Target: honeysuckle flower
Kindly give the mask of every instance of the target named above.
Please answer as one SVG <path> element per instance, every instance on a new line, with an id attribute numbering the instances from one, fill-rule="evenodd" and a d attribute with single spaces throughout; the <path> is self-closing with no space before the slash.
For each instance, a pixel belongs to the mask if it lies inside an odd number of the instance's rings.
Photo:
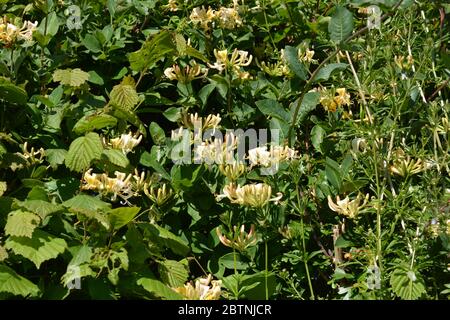
<path id="1" fill-rule="evenodd" d="M 351 96 L 347 93 L 345 88 L 339 88 L 337 89 L 336 90 L 337 95 L 338 94 L 334 99 L 336 103 L 338 106 L 349 105 L 351 104 L 350 97 Z"/>
<path id="2" fill-rule="evenodd" d="M 410 175 L 416 174 L 420 172 L 425 169 L 425 165 L 421 159 L 413 160 L 410 155 L 406 155 L 402 149 L 398 149 L 393 153 L 394 157 L 394 163 L 389 168 L 391 172 L 400 176 L 404 177 Z"/>
<path id="3" fill-rule="evenodd" d="M 22 28 L 20 28 L 15 25 L 11 23 L 7 23 L 7 22 L 0 18 L 0 42 L 4 42 L 7 46 L 11 46 L 15 42 L 19 40 L 24 40 L 27 42 L 31 41 L 33 33 L 36 29 L 38 22 L 33 23 L 29 21 L 24 21 Z"/>
<path id="4" fill-rule="evenodd" d="M 176 0 L 169 0 L 168 3 L 167 8 L 170 10 L 168 11 L 174 12 L 178 11 L 178 5 Z"/>
<path id="5" fill-rule="evenodd" d="M 245 166 L 244 164 L 237 161 L 234 162 L 230 164 L 223 164 L 219 165 L 219 171 L 231 181 L 235 181 L 241 176 L 245 173 Z"/>
<path id="6" fill-rule="evenodd" d="M 347 93 L 345 88 L 339 88 L 335 90 L 336 91 L 324 89 L 321 93 L 321 95 L 320 102 L 326 111 L 334 112 L 338 109 L 337 108 L 345 105 L 349 106 L 351 104 L 350 95 Z M 336 93 L 337 95 L 334 94 Z"/>
<path id="7" fill-rule="evenodd" d="M 205 77 L 209 69 L 202 69 L 196 62 L 193 66 L 189 65 L 181 69 L 178 65 L 173 65 L 173 66 L 165 69 L 164 74 L 168 79 L 172 80 L 176 80 L 182 83 L 188 83 L 196 79 L 199 75 L 203 73 L 201 77 Z"/>
<path id="8" fill-rule="evenodd" d="M 205 278 L 200 278 L 195 281 L 195 285 L 191 282 L 186 283 L 183 287 L 173 288 L 173 290 L 180 294 L 187 300 L 219 300 L 221 293 L 221 286 L 222 282 L 219 280 L 212 280 L 212 275 L 209 275 Z"/>
<path id="9" fill-rule="evenodd" d="M 306 63 L 317 63 L 317 60 L 314 60 L 313 57 L 316 51 L 310 50 L 307 48 L 299 48 L 298 51 L 298 59 Z"/>
<path id="10" fill-rule="evenodd" d="M 155 203 L 159 206 L 162 206 L 173 198 L 174 194 L 173 190 L 165 183 L 162 184 L 162 185 L 157 188 L 152 186 L 149 188 L 148 184 L 145 184 L 144 189 L 144 193 Z"/>
<path id="11" fill-rule="evenodd" d="M 220 227 L 216 227 L 216 233 L 218 236 L 221 243 L 226 246 L 241 251 L 245 251 L 249 247 L 255 245 L 257 242 L 257 238 L 255 232 L 255 227 L 252 223 L 249 233 L 245 232 L 245 225 L 237 226 L 233 226 L 233 234 L 231 239 L 223 235 Z"/>
<path id="12" fill-rule="evenodd" d="M 237 77 L 241 79 L 250 79 L 250 73 L 241 70 L 241 67 L 249 66 L 253 58 L 253 56 L 246 51 L 236 49 L 232 52 L 230 58 L 227 50 L 218 50 L 214 49 L 214 54 L 216 58 L 216 63 L 207 65 L 212 69 L 217 69 L 220 73 L 225 69 L 229 70 Z"/>
<path id="13" fill-rule="evenodd" d="M 193 130 L 197 130 L 204 131 L 210 129 L 216 129 L 219 125 L 222 119 L 219 114 L 215 115 L 211 114 L 205 117 L 200 117 L 197 112 L 194 114 L 184 113 L 181 121 L 182 121 L 183 126 L 189 129 Z"/>
<path id="14" fill-rule="evenodd" d="M 291 74 L 289 67 L 282 61 L 278 61 L 275 63 L 267 63 L 263 61 L 260 65 L 261 70 L 266 73 L 272 76 L 287 76 Z"/>
<path id="15" fill-rule="evenodd" d="M 336 197 L 336 204 L 332 199 L 330 195 L 327 198 L 330 209 L 338 213 L 346 216 L 352 219 L 356 218 L 361 209 L 362 209 L 367 205 L 369 198 L 369 193 L 363 199 L 360 193 L 354 200 L 350 200 L 348 196 L 341 200 L 339 196 Z M 364 202 L 361 204 L 361 200 Z"/>
<path id="16" fill-rule="evenodd" d="M 215 18 L 216 17 L 214 12 L 210 7 L 206 10 L 204 6 L 200 7 L 202 8 L 198 7 L 193 9 L 190 15 L 190 20 L 195 24 L 200 24 L 205 31 L 209 31 L 209 25 Z"/>
<path id="17" fill-rule="evenodd" d="M 270 202 L 278 203 L 282 197 L 282 193 L 277 193 L 276 197 L 272 198 L 272 190 L 271 186 L 263 183 L 256 184 L 252 184 L 244 185 L 243 187 L 237 186 L 232 182 L 224 187 L 223 194 L 217 196 L 216 199 L 219 201 L 224 198 L 228 198 L 232 203 L 258 208 L 261 208 L 265 206 Z"/>
<path id="18" fill-rule="evenodd" d="M 248 158 L 251 166 L 259 165 L 265 167 L 270 167 L 268 166 L 276 165 L 283 161 L 294 160 L 297 156 L 297 152 L 287 146 L 271 145 L 268 150 L 267 146 L 261 147 L 256 148 L 249 150 L 249 154 Z"/>
<path id="19" fill-rule="evenodd" d="M 133 150 L 142 140 L 142 136 L 137 133 L 133 135 L 131 131 L 127 134 L 123 134 L 118 138 L 111 139 L 110 142 L 112 148 L 122 150 L 123 154 L 127 154 Z"/>
<path id="20" fill-rule="evenodd" d="M 220 27 L 224 28 L 225 29 L 234 29 L 238 27 L 242 26 L 243 23 L 241 18 L 236 8 L 235 7 L 231 8 L 229 8 L 221 7 L 216 13 L 215 11 L 215 16 L 219 23 Z"/>
<path id="21" fill-rule="evenodd" d="M 233 133 L 227 133 L 223 139 L 214 139 L 213 141 L 209 140 L 205 141 L 200 144 L 195 146 L 194 151 L 194 161 L 197 163 L 206 162 L 204 163 L 210 164 L 214 163 L 218 164 L 233 163 L 234 161 L 233 152 L 237 147 L 237 140 Z"/>

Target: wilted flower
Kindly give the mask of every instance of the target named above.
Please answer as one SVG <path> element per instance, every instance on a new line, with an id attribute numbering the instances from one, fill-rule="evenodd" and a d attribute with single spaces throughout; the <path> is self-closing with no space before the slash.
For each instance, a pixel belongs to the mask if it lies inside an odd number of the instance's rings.
<path id="1" fill-rule="evenodd" d="M 255 245 L 257 242 L 257 238 L 255 232 L 255 226 L 251 224 L 251 227 L 248 233 L 245 232 L 245 225 L 239 226 L 233 226 L 233 234 L 231 239 L 230 239 L 223 235 L 220 227 L 216 227 L 216 232 L 222 244 L 228 247 L 238 250 L 242 252 L 249 247 Z"/>
<path id="2" fill-rule="evenodd" d="M 339 196 L 336 197 L 336 203 L 334 203 L 331 196 L 327 196 L 330 209 L 338 213 L 346 216 L 352 219 L 357 217 L 360 210 L 365 207 L 368 202 L 369 194 L 367 194 L 363 199 L 361 194 L 360 193 L 354 200 L 350 200 L 348 196 L 341 200 Z M 361 200 L 364 202 L 361 204 Z"/>
<path id="3" fill-rule="evenodd" d="M 217 200 L 219 201 L 224 198 L 228 198 L 232 203 L 236 203 L 241 205 L 259 208 L 266 206 L 269 202 L 273 202 L 278 203 L 282 197 L 282 193 L 277 193 L 276 197 L 272 199 L 272 190 L 271 186 L 263 183 L 255 184 L 244 185 L 243 187 L 237 186 L 232 182 L 224 187 L 223 194 L 216 196 Z"/>
<path id="4" fill-rule="evenodd" d="M 127 134 L 122 134 L 120 138 L 110 139 L 111 146 L 115 149 L 123 150 L 121 151 L 125 154 L 126 154 L 132 151 L 134 147 L 136 147 L 142 140 L 142 136 L 137 133 L 133 135 L 131 131 Z"/>
<path id="5" fill-rule="evenodd" d="M 180 294 L 187 300 L 219 300 L 221 293 L 221 284 L 222 284 L 220 280 L 212 280 L 212 275 L 208 275 L 208 277 L 204 278 L 200 278 L 195 281 L 195 285 L 191 282 L 186 283 L 183 287 L 174 288 L 173 290 Z"/>

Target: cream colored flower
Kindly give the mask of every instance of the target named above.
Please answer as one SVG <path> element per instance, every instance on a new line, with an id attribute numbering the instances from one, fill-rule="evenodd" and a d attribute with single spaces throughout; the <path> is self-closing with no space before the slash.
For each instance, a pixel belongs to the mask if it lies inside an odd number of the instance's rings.
<path id="1" fill-rule="evenodd" d="M 229 8 L 221 7 L 216 13 L 215 11 L 215 16 L 219 23 L 220 27 L 224 28 L 225 29 L 234 29 L 238 27 L 242 26 L 243 23 L 241 18 L 236 8 Z"/>
<path id="2" fill-rule="evenodd" d="M 11 23 L 7 23 L 7 22 L 0 18 L 0 42 L 4 43 L 8 46 L 12 45 L 15 41 L 20 40 L 24 40 L 28 42 L 32 40 L 33 33 L 36 29 L 38 22 L 33 23 L 29 21 L 25 21 L 21 29 L 15 25 Z"/>
<path id="3" fill-rule="evenodd" d="M 221 139 L 208 140 L 200 144 L 195 146 L 194 151 L 194 162 L 199 163 L 204 162 L 208 164 L 216 163 L 217 164 L 229 164 L 234 162 L 234 151 L 237 147 L 237 140 L 233 133 L 227 133 L 222 141 Z"/>
<path id="4" fill-rule="evenodd" d="M 232 52 L 230 58 L 227 50 L 221 50 L 219 51 L 215 49 L 214 54 L 216 58 L 216 62 L 213 64 L 208 64 L 209 68 L 216 69 L 221 73 L 225 69 L 229 70 L 240 79 L 250 79 L 250 73 L 241 70 L 242 66 L 243 67 L 249 66 L 253 58 L 247 51 L 240 50 L 236 49 Z"/>
<path id="5" fill-rule="evenodd" d="M 282 197 L 282 193 L 277 193 L 276 197 L 272 198 L 272 190 L 271 186 L 263 183 L 255 184 L 244 185 L 243 187 L 237 186 L 232 183 L 225 186 L 223 190 L 223 194 L 217 196 L 216 199 L 219 201 L 224 198 L 228 198 L 232 203 L 258 208 L 266 206 L 269 202 L 273 202 L 278 203 Z"/>
<path id="6" fill-rule="evenodd" d="M 162 206 L 173 198 L 174 194 L 173 190 L 167 184 L 163 183 L 160 187 L 156 188 L 152 186 L 149 188 L 147 183 L 144 188 L 144 193 L 155 203 L 159 206 Z"/>
<path id="7" fill-rule="evenodd" d="M 204 6 L 200 7 L 202 8 L 198 7 L 193 9 L 190 15 L 190 20 L 195 24 L 200 24 L 205 31 L 208 31 L 210 27 L 209 28 L 209 24 L 216 18 L 214 11 L 210 8 L 206 10 Z"/>
<path id="8" fill-rule="evenodd" d="M 393 153 L 394 157 L 394 163 L 390 167 L 390 171 L 393 173 L 403 177 L 410 175 L 416 174 L 424 170 L 425 166 L 422 160 L 420 159 L 415 160 L 411 158 L 411 156 L 405 154 L 405 153 L 402 149 L 398 149 Z"/>
<path id="9" fill-rule="evenodd" d="M 244 164 L 237 161 L 230 164 L 220 164 L 219 169 L 219 171 L 231 181 L 235 181 L 245 173 L 246 168 Z"/>
<path id="10" fill-rule="evenodd" d="M 111 146 L 115 149 L 123 150 L 121 151 L 125 154 L 126 154 L 132 151 L 142 140 L 142 136 L 137 133 L 133 135 L 131 131 L 127 134 L 122 134 L 120 138 L 110 139 Z"/>
<path id="11" fill-rule="evenodd" d="M 347 93 L 345 88 L 340 88 L 336 89 L 336 91 L 337 95 L 338 94 L 334 99 L 337 105 L 340 106 L 347 105 L 347 106 L 351 104 L 350 97 L 351 96 Z"/>
<path id="12" fill-rule="evenodd" d="M 261 165 L 259 166 L 268 167 L 273 165 L 277 165 L 281 162 L 295 159 L 297 156 L 297 152 L 287 146 L 272 145 L 269 149 L 265 146 L 256 148 L 249 150 L 249 154 L 248 158 L 251 166 Z"/>
<path id="13" fill-rule="evenodd" d="M 212 275 L 208 275 L 208 277 L 204 278 L 200 278 L 195 281 L 195 285 L 191 282 L 189 282 L 182 287 L 174 288 L 173 290 L 180 294 L 187 300 L 219 300 L 221 293 L 221 286 L 222 282 L 219 280 L 212 280 Z"/>
<path id="14" fill-rule="evenodd" d="M 336 203 L 332 200 L 331 196 L 327 196 L 329 208 L 338 213 L 346 216 L 352 219 L 356 218 L 360 210 L 364 208 L 368 202 L 369 198 L 369 193 L 363 199 L 361 194 L 358 195 L 354 200 L 350 200 L 348 196 L 341 200 L 339 196 L 336 197 Z M 364 202 L 361 204 L 361 200 Z"/>
<path id="15" fill-rule="evenodd" d="M 203 69 L 197 64 L 195 62 L 193 66 L 189 65 L 181 69 L 178 65 L 173 65 L 173 66 L 165 69 L 164 74 L 168 79 L 172 80 L 176 80 L 182 83 L 188 83 L 198 78 L 199 75 L 203 73 L 201 77 L 205 77 L 208 71 L 207 69 Z"/>
<path id="16" fill-rule="evenodd" d="M 233 248 L 240 251 L 245 251 L 249 247 L 255 245 L 257 242 L 257 238 L 255 232 L 255 226 L 252 224 L 250 229 L 248 233 L 245 232 L 245 225 L 237 226 L 233 226 L 233 235 L 231 239 L 230 239 L 223 235 L 220 227 L 216 227 L 216 234 L 218 235 L 219 239 L 223 245 Z"/>

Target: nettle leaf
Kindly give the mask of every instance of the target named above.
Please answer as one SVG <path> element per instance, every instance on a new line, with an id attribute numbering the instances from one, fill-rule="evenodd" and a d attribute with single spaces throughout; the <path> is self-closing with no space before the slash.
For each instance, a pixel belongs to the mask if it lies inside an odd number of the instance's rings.
<path id="1" fill-rule="evenodd" d="M 31 212 L 19 210 L 11 212 L 8 216 L 7 222 L 5 228 L 5 234 L 13 236 L 24 237 L 31 238 L 35 229 L 39 224 L 41 220 L 39 216 Z"/>
<path id="2" fill-rule="evenodd" d="M 406 300 L 414 300 L 419 299 L 422 295 L 426 293 L 425 283 L 421 275 L 416 271 L 410 270 L 408 265 L 405 264 L 395 269 L 391 275 L 390 279 L 390 283 L 395 294 L 399 297 Z"/>
<path id="3" fill-rule="evenodd" d="M 49 215 L 56 213 L 56 212 L 64 210 L 65 209 L 61 205 L 55 204 L 42 200 L 31 200 L 19 201 L 15 200 L 15 205 L 21 208 L 32 212 L 36 214 L 43 220 Z"/>
<path id="4" fill-rule="evenodd" d="M 106 157 L 108 161 L 117 166 L 125 168 L 129 165 L 129 160 L 125 154 L 120 150 L 114 149 L 106 149 L 108 150 L 104 150 L 102 155 Z"/>
<path id="5" fill-rule="evenodd" d="M 100 159 L 103 150 L 103 146 L 100 138 L 98 134 L 90 132 L 83 137 L 76 138 L 71 144 L 68 152 L 66 156 L 65 163 L 67 167 L 73 171 L 80 172 L 89 168 L 92 160 Z"/>
<path id="6" fill-rule="evenodd" d="M 328 26 L 328 32 L 329 30 L 331 40 L 335 42 L 335 43 L 339 43 L 346 39 L 347 37 L 351 35 L 354 26 L 352 13 L 347 9 L 341 6 L 336 6 L 336 10 L 331 19 Z"/>
<path id="7" fill-rule="evenodd" d="M 139 207 L 120 207 L 122 208 L 118 208 L 110 210 L 108 215 L 111 227 L 115 230 L 117 230 L 126 225 L 138 214 L 141 208 Z"/>
<path id="8" fill-rule="evenodd" d="M 122 108 L 126 110 L 131 110 L 137 105 L 139 101 L 139 97 L 137 93 L 134 79 L 130 76 L 126 76 L 119 85 L 114 86 L 110 93 L 111 104 L 117 107 Z"/>
<path id="9" fill-rule="evenodd" d="M 56 70 L 53 74 L 53 81 L 58 82 L 59 82 L 64 85 L 67 85 L 73 87 L 78 87 L 85 83 L 89 78 L 89 73 L 85 72 L 78 68 L 74 69 L 63 69 L 65 70 L 60 69 Z"/>
<path id="10" fill-rule="evenodd" d="M 73 128 L 73 131 L 77 134 L 82 134 L 107 127 L 113 127 L 117 125 L 117 119 L 111 115 L 105 114 L 96 114 L 92 115 L 87 115 L 82 118 L 77 122 Z"/>
<path id="11" fill-rule="evenodd" d="M 306 80 L 307 76 L 307 71 L 304 66 L 301 62 L 298 57 L 298 49 L 294 47 L 290 46 L 286 46 L 284 50 L 285 54 L 286 61 L 288 64 L 289 68 L 296 76 L 302 80 Z"/>
<path id="12" fill-rule="evenodd" d="M 33 234 L 32 238 L 11 236 L 5 241 L 5 248 L 12 250 L 15 254 L 20 255 L 32 261 L 39 270 L 41 264 L 46 261 L 55 258 L 60 254 L 64 252 L 67 247 L 67 244 L 64 239 L 58 238 L 38 229 L 36 229 Z"/>
<path id="13" fill-rule="evenodd" d="M 183 300 L 183 296 L 179 294 L 175 291 L 167 286 L 162 282 L 154 278 L 142 277 L 137 280 L 137 284 L 143 287 L 147 291 L 151 293 L 160 298 L 168 300 Z"/>
<path id="14" fill-rule="evenodd" d="M 327 81 L 330 77 L 333 72 L 342 70 L 346 69 L 349 65 L 345 63 L 332 63 L 327 65 L 320 69 L 314 78 L 313 81 L 318 82 L 323 81 Z"/>
<path id="15" fill-rule="evenodd" d="M 138 51 L 134 52 L 129 55 L 129 60 L 131 68 L 134 71 L 140 72 L 145 70 L 150 69 L 160 60 L 167 56 L 176 52 L 176 45 L 172 39 L 172 35 L 167 31 L 163 30 L 156 34 L 151 39 L 146 41 Z"/>
<path id="16" fill-rule="evenodd" d="M 20 295 L 24 297 L 33 296 L 37 296 L 40 291 L 38 287 L 32 282 L 16 273 L 14 270 L 4 265 L 0 265 L 0 292 L 4 292 L 9 293 L 15 295 Z"/>
<path id="17" fill-rule="evenodd" d="M 189 271 L 187 265 L 181 262 L 173 260 L 165 260 L 160 262 L 158 268 L 159 273 L 163 282 L 172 287 L 178 287 L 183 286 L 188 279 L 189 275 Z"/>

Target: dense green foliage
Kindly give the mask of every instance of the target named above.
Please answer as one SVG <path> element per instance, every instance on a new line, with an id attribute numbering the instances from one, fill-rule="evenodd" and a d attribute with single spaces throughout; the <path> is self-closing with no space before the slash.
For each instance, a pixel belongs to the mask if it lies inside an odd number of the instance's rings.
<path id="1" fill-rule="evenodd" d="M 0 0 L 0 207 L 0 297 L 42 299 L 167 299 L 200 298 L 186 293 L 186 282 L 210 275 L 217 281 L 202 299 L 298 299 L 447 299 L 450 295 L 450 143 L 450 5 L 438 1 L 356 0 L 351 1 L 281 0 L 237 1 L 213 0 L 72 0 Z M 279 130 L 281 149 L 260 148 L 258 156 L 246 149 L 246 164 L 176 163 L 178 128 L 196 129 L 198 113 L 204 129 L 266 129 Z M 265 174 L 267 162 L 281 160 L 273 174 Z M 367 21 L 374 18 L 379 28 L 367 27 Z M 378 11 L 366 9 L 373 4 L 382 16 L 375 19 Z M 190 147 L 192 131 L 186 136 Z"/>

